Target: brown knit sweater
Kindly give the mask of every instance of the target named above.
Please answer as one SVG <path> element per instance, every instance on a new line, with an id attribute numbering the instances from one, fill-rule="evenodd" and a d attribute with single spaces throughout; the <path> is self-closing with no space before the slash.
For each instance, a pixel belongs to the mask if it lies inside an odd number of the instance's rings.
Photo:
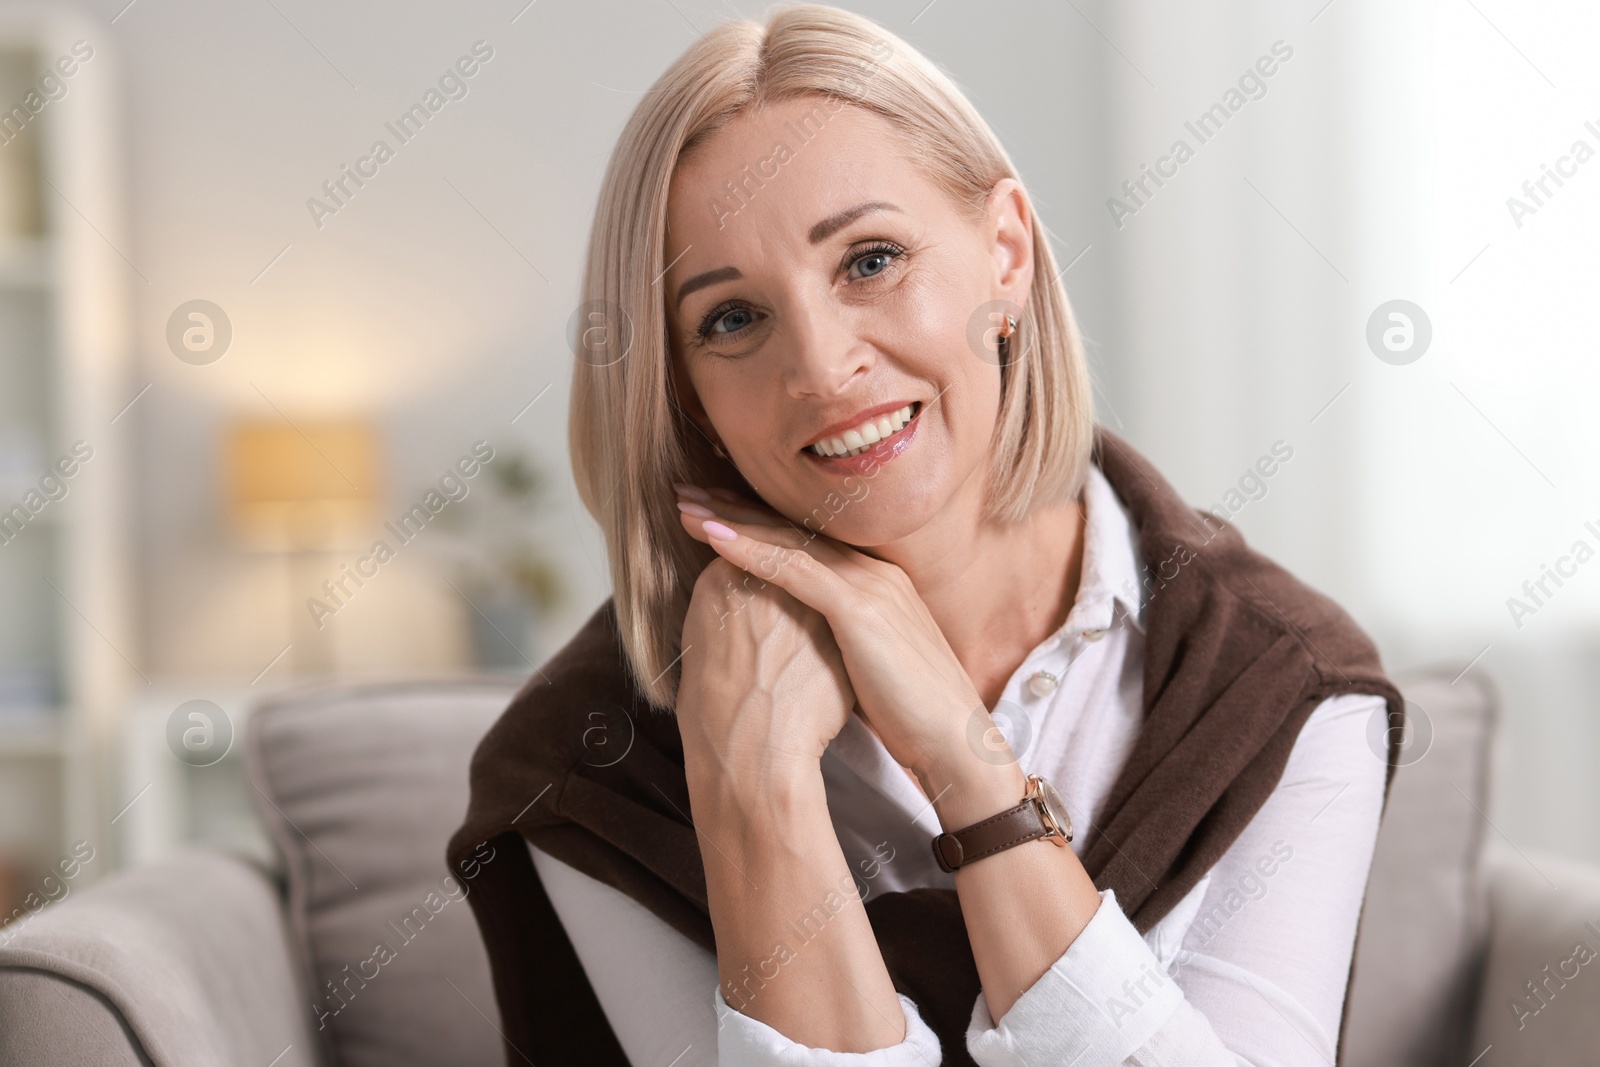
<path id="1" fill-rule="evenodd" d="M 1233 842 L 1276 786 L 1301 728 L 1317 705 L 1334 694 L 1383 694 L 1391 716 L 1403 716 L 1403 699 L 1384 673 L 1372 642 L 1339 607 L 1248 547 L 1232 527 L 1187 506 L 1146 460 L 1103 427 L 1097 433 L 1093 457 L 1137 525 L 1147 605 L 1142 731 L 1115 784 L 1082 861 L 1099 889 L 1110 888 L 1136 928 L 1145 933 L 1191 890 Z M 468 815 L 447 848 L 450 868 L 469 876 L 470 898 L 488 950 L 510 1063 L 628 1065 L 536 873 L 523 840 L 635 899 L 700 946 L 715 951 L 699 845 L 693 828 L 676 719 L 649 709 L 635 688 L 609 601 L 523 688 L 474 753 Z M 965 1029 L 980 986 L 955 889 L 921 889 L 877 895 L 865 907 L 896 990 L 910 996 L 941 1042 L 945 1065 L 969 1065 Z M 628 722 L 634 739 L 626 757 L 600 767 L 584 737 L 598 723 L 624 737 Z"/>

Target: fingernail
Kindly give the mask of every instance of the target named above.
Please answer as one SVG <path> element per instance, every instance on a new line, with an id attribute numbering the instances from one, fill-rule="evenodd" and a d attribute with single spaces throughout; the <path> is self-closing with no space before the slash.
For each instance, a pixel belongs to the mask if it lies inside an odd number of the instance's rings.
<path id="1" fill-rule="evenodd" d="M 683 483 L 673 483 L 676 491 L 681 495 L 702 503 L 711 503 L 711 497 L 706 491 L 694 485 Z"/>
<path id="2" fill-rule="evenodd" d="M 706 520 L 703 525 L 704 530 L 709 536 L 719 539 L 729 541 L 736 539 L 738 535 L 734 530 L 718 522 L 711 520 Z"/>
<path id="3" fill-rule="evenodd" d="M 679 501 L 677 505 L 681 512 L 704 519 L 715 518 L 715 512 L 697 503 L 686 501 Z"/>

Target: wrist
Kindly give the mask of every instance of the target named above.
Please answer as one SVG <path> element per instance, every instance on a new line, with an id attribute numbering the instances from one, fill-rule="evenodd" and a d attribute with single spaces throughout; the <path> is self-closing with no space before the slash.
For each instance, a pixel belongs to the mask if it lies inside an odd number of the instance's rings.
<path id="1" fill-rule="evenodd" d="M 761 759 L 758 766 L 707 755 L 696 755 L 685 749 L 685 773 L 695 819 L 709 818 L 710 822 L 743 838 L 787 832 L 821 821 L 831 827 L 819 760 Z"/>
<path id="2" fill-rule="evenodd" d="M 752 789 L 767 785 L 779 788 L 797 788 L 804 783 L 820 778 L 820 754 L 789 752 L 770 744 L 757 747 L 750 744 L 714 743 L 682 733 L 684 770 L 691 779 L 697 776 L 709 782 L 718 781 L 742 787 L 746 782 Z"/>
<path id="3" fill-rule="evenodd" d="M 948 832 L 958 831 L 1017 805 L 1023 798 L 1027 788 L 1027 776 L 1016 762 L 992 763 L 962 745 L 944 755 L 912 769 L 927 796 L 931 799 L 942 828 Z"/>

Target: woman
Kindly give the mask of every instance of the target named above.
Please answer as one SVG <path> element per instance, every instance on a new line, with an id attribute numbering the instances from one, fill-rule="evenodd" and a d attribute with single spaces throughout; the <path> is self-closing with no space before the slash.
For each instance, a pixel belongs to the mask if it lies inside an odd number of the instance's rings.
<path id="1" fill-rule="evenodd" d="M 701 39 L 643 96 L 610 163 L 592 235 L 570 436 L 578 488 L 606 534 L 616 595 L 577 640 L 533 678 L 474 760 L 474 807 L 451 852 L 514 829 L 530 840 L 536 877 L 514 892 L 506 861 L 474 893 L 514 1053 L 535 1058 L 569 1039 L 531 1024 L 532 998 L 567 998 L 569 1028 L 595 1000 L 550 982 L 528 958 L 578 960 L 617 1042 L 633 1064 L 1333 1063 L 1359 913 L 1386 786 L 1386 762 L 1365 740 L 1372 719 L 1402 706 L 1368 642 L 1340 610 L 1246 548 L 1229 527 L 1187 509 L 1149 466 L 1093 423 L 1085 361 L 1058 271 L 1026 192 L 993 134 L 948 79 L 907 45 L 864 19 L 826 7 L 796 7 L 762 24 L 730 22 Z"/>

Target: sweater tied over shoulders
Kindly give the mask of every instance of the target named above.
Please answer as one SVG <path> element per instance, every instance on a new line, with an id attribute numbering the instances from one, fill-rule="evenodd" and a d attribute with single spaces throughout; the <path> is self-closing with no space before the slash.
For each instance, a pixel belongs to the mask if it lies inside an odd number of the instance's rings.
<path id="1" fill-rule="evenodd" d="M 1193 888 L 1235 840 L 1276 787 L 1301 728 L 1323 699 L 1345 693 L 1378 693 L 1387 700 L 1390 781 L 1403 732 L 1404 700 L 1383 671 L 1375 645 L 1340 607 L 1246 545 L 1232 525 L 1187 505 L 1146 459 L 1101 426 L 1092 455 L 1136 525 L 1147 608 L 1143 693 L 1144 723 L 1082 858 L 1098 889 L 1110 889 L 1136 928 L 1144 934 Z M 637 690 L 608 599 L 569 642 L 530 678 L 474 752 L 468 813 L 446 850 L 449 869 L 463 879 L 488 952 L 509 1062 L 628 1065 L 532 864 L 525 841 L 634 899 L 695 943 L 715 952 L 699 843 L 693 825 L 676 718 L 651 707 Z M 964 1034 L 981 988 L 955 889 L 921 889 L 877 895 L 865 907 L 896 990 L 911 997 L 940 1040 L 946 1065 L 970 1064 Z M 596 759 L 595 729 L 627 756 Z"/>

